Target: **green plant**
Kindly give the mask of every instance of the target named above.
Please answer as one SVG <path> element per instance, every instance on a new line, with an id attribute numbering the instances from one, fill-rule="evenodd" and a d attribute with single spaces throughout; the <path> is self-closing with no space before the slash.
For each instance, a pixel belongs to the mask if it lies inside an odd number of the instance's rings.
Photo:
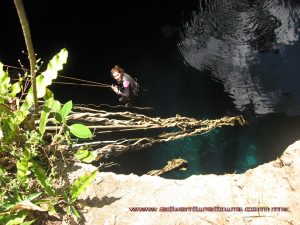
<path id="1" fill-rule="evenodd" d="M 70 157 L 75 156 L 71 148 L 70 152 L 68 146 L 74 142 L 72 135 L 77 138 L 92 138 L 92 133 L 84 124 L 68 124 L 68 116 L 72 109 L 72 100 L 62 105 L 59 101 L 54 99 L 54 95 L 48 87 L 57 76 L 58 72 L 62 69 L 67 60 L 68 53 L 66 49 L 62 49 L 49 63 L 46 70 L 36 77 L 37 93 L 37 97 L 44 100 L 41 111 L 38 115 L 34 116 L 31 110 L 34 103 L 34 98 L 32 86 L 30 87 L 24 100 L 19 98 L 20 92 L 26 90 L 21 81 L 11 84 L 9 74 L 3 68 L 3 64 L 0 62 L 0 117 L 1 121 L 0 128 L 0 183 L 1 187 L 0 196 L 0 224 L 30 224 L 34 222 L 34 219 L 26 220 L 30 211 L 47 211 L 50 215 L 56 213 L 56 207 L 64 198 L 65 209 L 68 214 L 72 214 L 78 217 L 78 213 L 74 206 L 74 203 L 81 192 L 83 191 L 96 175 L 96 170 L 91 175 L 86 174 L 76 180 L 70 188 L 70 192 L 63 192 L 60 186 L 52 185 L 60 178 L 53 161 L 66 154 Z M 49 138 L 45 138 L 46 128 L 50 120 L 59 127 L 59 132 Z M 58 156 L 55 150 L 61 146 L 65 146 Z M 38 131 L 35 128 L 35 122 L 39 123 Z"/>
<path id="2" fill-rule="evenodd" d="M 78 212 L 74 206 L 75 201 L 77 200 L 79 196 L 86 188 L 86 187 L 90 185 L 91 181 L 95 178 L 97 171 L 97 170 L 94 171 L 90 173 L 87 173 L 76 179 L 71 186 L 70 189 L 69 193 L 65 192 L 64 193 L 63 195 L 65 200 L 67 204 L 67 213 L 75 215 L 76 217 L 80 219 L 81 218 Z"/>
<path id="3" fill-rule="evenodd" d="M 53 162 L 58 158 L 55 150 L 58 149 L 60 144 L 66 142 L 71 145 L 71 140 L 70 133 L 79 138 L 92 138 L 92 133 L 86 126 L 79 124 L 67 125 L 67 117 L 72 108 L 72 101 L 67 102 L 61 109 L 61 103 L 54 99 L 54 95 L 48 88 L 57 77 L 58 71 L 62 70 L 63 66 L 67 62 L 68 53 L 66 49 L 62 49 L 48 64 L 46 70 L 38 75 L 38 68 L 31 37 L 29 22 L 28 22 L 22 0 L 13 0 L 18 14 L 27 48 L 30 65 L 29 75 L 25 73 L 23 79 L 19 79 L 17 83 L 11 84 L 8 72 L 3 69 L 3 65 L 0 61 L 0 183 L 1 187 L 0 196 L 0 224 L 31 224 L 35 219 L 25 222 L 28 212 L 33 210 L 42 211 L 47 211 L 51 214 L 55 213 L 55 206 L 58 205 L 63 197 L 59 186 L 54 185 L 55 179 L 59 179 L 59 175 Z M 49 139 L 45 137 L 46 126 L 51 115 L 56 124 L 61 126 L 60 131 Z M 85 182 L 75 185 L 82 191 L 96 174 L 92 176 L 83 175 L 82 180 L 87 179 L 89 182 Z M 73 192 L 69 191 L 72 201 L 65 201 L 67 204 L 67 213 L 75 200 Z M 22 80 L 29 77 L 32 85 L 27 90 L 27 84 L 22 84 Z M 39 105 L 38 100 L 43 98 L 44 102 L 39 116 Z M 24 100 L 21 99 L 26 91 L 28 91 Z M 39 124 L 39 130 L 36 129 L 36 120 Z M 77 212 L 72 205 L 71 211 L 75 213 Z M 61 150 L 61 157 L 64 157 Z"/>
<path id="4" fill-rule="evenodd" d="M 90 130 L 85 125 L 76 123 L 78 124 L 67 125 L 67 117 L 71 111 L 72 109 L 72 101 L 68 101 L 68 102 L 64 104 L 62 108 L 61 109 L 60 104 L 59 104 L 57 108 L 55 108 L 56 115 L 55 116 L 56 121 L 61 125 L 61 128 L 59 132 L 55 137 L 54 140 L 59 139 L 62 134 L 63 132 L 65 136 L 65 137 L 69 144 L 71 144 L 69 134 L 70 133 L 79 138 L 90 138 L 93 136 Z M 40 126 L 40 131 L 42 134 L 45 129 L 45 124 L 42 126 Z"/>

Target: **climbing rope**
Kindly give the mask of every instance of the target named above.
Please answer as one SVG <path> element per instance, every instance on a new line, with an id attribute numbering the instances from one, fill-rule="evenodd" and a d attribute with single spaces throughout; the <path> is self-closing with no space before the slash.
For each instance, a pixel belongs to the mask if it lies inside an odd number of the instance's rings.
<path id="1" fill-rule="evenodd" d="M 73 80 L 79 81 L 84 83 L 62 82 L 64 81 L 53 81 L 52 83 L 60 84 L 73 85 L 84 86 L 99 87 L 110 88 L 111 86 L 111 85 L 98 82 L 87 80 L 76 78 L 68 76 L 59 75 L 57 76 L 63 78 Z M 12 66 L 8 65 L 4 65 L 5 67 L 10 68 L 16 69 L 19 70 L 28 71 L 28 69 Z M 15 79 L 13 80 L 17 80 L 19 79 Z"/>
<path id="2" fill-rule="evenodd" d="M 83 82 L 89 83 L 91 84 L 80 84 L 74 83 L 60 82 L 58 83 L 68 84 L 73 84 L 80 85 L 91 86 L 106 87 L 111 87 L 111 85 L 101 83 L 93 81 L 92 81 L 81 79 L 65 76 L 59 75 L 57 76 L 68 79 L 75 80 Z M 59 82 L 55 82 L 57 83 Z"/>

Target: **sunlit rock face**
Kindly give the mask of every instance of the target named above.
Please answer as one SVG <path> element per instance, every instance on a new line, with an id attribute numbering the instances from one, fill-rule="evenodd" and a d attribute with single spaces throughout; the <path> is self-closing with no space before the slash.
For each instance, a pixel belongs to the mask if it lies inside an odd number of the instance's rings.
<path id="1" fill-rule="evenodd" d="M 280 225 L 299 224 L 300 220 L 299 210 L 300 184 L 300 141 L 296 141 L 285 150 L 281 157 L 273 161 L 249 170 L 242 174 L 232 174 L 216 175 L 212 174 L 204 175 L 195 175 L 183 180 L 164 179 L 160 177 L 146 175 L 140 176 L 132 174 L 128 175 L 116 174 L 109 172 L 99 172 L 91 184 L 79 197 L 80 212 L 82 216 L 82 223 L 74 222 L 76 224 L 94 225 L 98 224 L 113 225 L 132 225 L 183 224 L 187 225 L 198 224 L 231 224 L 238 225 L 242 224 L 261 225 L 269 224 Z M 93 165 L 76 163 L 67 167 L 66 174 L 69 183 L 86 172 L 94 171 L 96 169 Z"/>
<path id="2" fill-rule="evenodd" d="M 200 1 L 199 10 L 194 12 L 190 21 L 186 22 L 183 26 L 178 44 L 178 47 L 186 63 L 200 71 L 207 70 L 211 71 L 211 76 L 215 79 L 223 83 L 224 89 L 233 99 L 235 105 L 238 110 L 242 111 L 250 105 L 256 114 L 265 114 L 275 112 L 284 112 L 290 115 L 299 115 L 300 111 L 299 104 L 300 93 L 296 89 L 296 85 L 287 84 L 287 78 L 293 84 L 293 73 L 285 74 L 285 68 L 291 66 L 283 63 L 288 48 L 293 45 L 299 46 L 299 27 L 300 7 L 290 1 L 271 0 L 257 1 L 235 1 L 215 0 L 213 1 Z M 276 69 L 271 63 L 275 64 Z"/>

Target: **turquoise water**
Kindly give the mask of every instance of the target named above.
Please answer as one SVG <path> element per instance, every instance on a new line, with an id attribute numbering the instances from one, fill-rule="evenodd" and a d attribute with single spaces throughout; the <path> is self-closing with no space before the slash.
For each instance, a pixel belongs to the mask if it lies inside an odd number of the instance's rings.
<path id="1" fill-rule="evenodd" d="M 266 163 L 279 157 L 287 146 L 297 140 L 299 136 L 299 117 L 289 117 L 277 115 L 268 115 L 246 126 L 240 127 L 239 126 L 218 128 L 204 135 L 186 138 L 179 140 L 157 145 L 139 152 L 131 153 L 119 156 L 113 160 L 121 165 L 110 169 L 110 171 L 127 174 L 132 173 L 142 175 L 150 170 L 164 167 L 169 160 L 176 158 L 182 158 L 188 161 L 188 165 L 187 170 L 177 170 L 164 175 L 165 178 L 179 179 L 183 179 L 195 174 L 211 174 L 242 173 L 261 164 Z"/>

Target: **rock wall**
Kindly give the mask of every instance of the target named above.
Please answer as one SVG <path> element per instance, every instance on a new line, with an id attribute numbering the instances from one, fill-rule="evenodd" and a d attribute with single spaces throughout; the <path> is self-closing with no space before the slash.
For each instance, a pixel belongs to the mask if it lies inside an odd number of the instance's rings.
<path id="1" fill-rule="evenodd" d="M 112 173 L 100 172 L 92 183 L 80 197 L 81 210 L 84 220 L 81 224 L 94 225 L 112 225 L 116 224 L 125 225 L 177 225 L 202 224 L 206 225 L 217 224 L 240 224 L 253 225 L 264 224 L 281 225 L 300 224 L 300 141 L 297 141 L 286 149 L 280 158 L 247 171 L 243 174 L 207 175 L 192 176 L 184 180 L 172 180 L 146 175 L 141 176 L 133 175 L 119 175 Z M 85 171 L 95 170 L 91 165 L 84 165 L 82 170 L 69 173 L 69 179 L 72 180 Z"/>

